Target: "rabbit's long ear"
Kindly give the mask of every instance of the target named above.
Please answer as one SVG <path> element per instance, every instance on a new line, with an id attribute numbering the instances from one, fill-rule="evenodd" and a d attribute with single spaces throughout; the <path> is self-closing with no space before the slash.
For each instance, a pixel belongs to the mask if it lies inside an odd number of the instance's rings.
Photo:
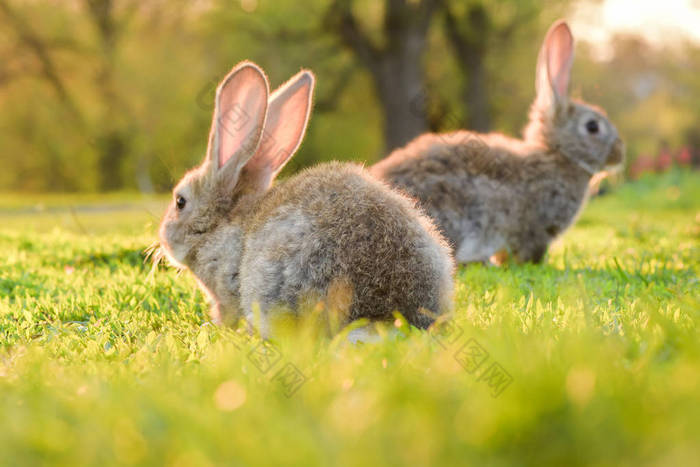
<path id="1" fill-rule="evenodd" d="M 246 173 L 257 178 L 258 186 L 263 189 L 267 188 L 275 177 L 299 147 L 304 136 L 310 114 L 313 90 L 315 81 L 314 76 L 310 71 L 304 70 L 293 76 L 290 80 L 280 87 L 270 96 L 266 121 L 261 143 L 255 155 L 246 166 Z"/>
<path id="2" fill-rule="evenodd" d="M 536 74 L 537 101 L 545 108 L 551 108 L 567 98 L 571 70 L 573 63 L 573 49 L 574 40 L 570 29 L 565 21 L 559 20 L 550 27 L 539 53 Z"/>
<path id="3" fill-rule="evenodd" d="M 215 107 L 209 141 L 207 157 L 211 172 L 218 177 L 222 177 L 234 187 L 243 166 L 251 159 L 259 145 L 266 115 L 269 90 L 267 78 L 259 67 L 250 62 L 241 62 L 222 81 L 217 88 Z"/>

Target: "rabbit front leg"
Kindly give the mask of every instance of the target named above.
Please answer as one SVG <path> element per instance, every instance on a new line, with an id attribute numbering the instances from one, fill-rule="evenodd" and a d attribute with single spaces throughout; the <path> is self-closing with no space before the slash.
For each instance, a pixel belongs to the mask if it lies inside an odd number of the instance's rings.
<path id="1" fill-rule="evenodd" d="M 280 293 L 281 289 L 279 282 L 281 279 L 278 268 L 276 268 L 274 263 L 261 264 L 258 262 L 259 267 L 251 272 L 243 283 L 241 290 L 241 305 L 243 310 L 244 318 L 253 328 L 257 329 L 262 337 L 268 337 L 270 332 L 268 315 L 270 308 L 281 301 Z"/>
<path id="2" fill-rule="evenodd" d="M 231 326 L 236 324 L 238 314 L 238 310 L 220 302 L 216 301 L 210 304 L 210 316 L 212 323 L 216 325 Z"/>
<path id="3" fill-rule="evenodd" d="M 549 236 L 544 232 L 539 232 L 532 230 L 527 230 L 519 235 L 513 246 L 513 255 L 519 263 L 530 262 L 536 264 L 541 263 L 548 248 L 550 240 Z"/>
<path id="4" fill-rule="evenodd" d="M 484 235 L 473 234 L 464 237 L 456 249 L 455 254 L 455 258 L 459 264 L 464 264 L 480 262 L 486 264 L 490 263 L 490 258 L 502 248 L 503 243 L 500 237 L 496 235 L 490 238 L 484 238 Z"/>
<path id="5" fill-rule="evenodd" d="M 496 252 L 492 255 L 489 260 L 486 264 L 490 266 L 502 266 L 508 261 L 509 255 L 508 251 L 505 249 Z"/>
<path id="6" fill-rule="evenodd" d="M 298 257 L 273 242 L 267 244 L 261 243 L 258 248 L 252 248 L 252 253 L 244 259 L 241 274 L 241 306 L 244 316 L 249 323 L 258 330 L 263 337 L 268 337 L 270 330 L 270 314 L 292 308 L 297 304 L 301 288 L 300 275 L 304 264 Z M 250 245 L 256 245 L 255 241 Z"/>

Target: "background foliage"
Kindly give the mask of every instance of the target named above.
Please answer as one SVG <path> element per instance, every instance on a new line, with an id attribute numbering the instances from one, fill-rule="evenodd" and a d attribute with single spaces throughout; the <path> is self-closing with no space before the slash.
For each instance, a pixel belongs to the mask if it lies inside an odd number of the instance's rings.
<path id="1" fill-rule="evenodd" d="M 310 0 L 302 2 L 187 0 L 0 0 L 0 152 L 3 162 L 0 191 L 94 191 L 136 189 L 147 192 L 167 190 L 183 171 L 199 161 L 204 151 L 215 83 L 237 62 L 246 58 L 258 62 L 269 74 L 274 87 L 302 67 L 312 68 L 318 76 L 316 107 L 306 141 L 286 173 L 316 162 L 333 159 L 373 162 L 417 132 L 465 127 L 519 133 L 534 93 L 534 68 L 538 47 L 552 19 L 570 14 L 574 2 L 403 0 Z M 696 44 L 661 48 L 647 44 L 642 35 L 615 38 L 606 61 L 597 60 L 585 42 L 578 43 L 573 92 L 605 107 L 627 141 L 631 161 L 640 153 L 656 153 L 660 145 L 700 147 L 700 51 Z M 406 50 L 406 43 L 418 43 L 417 50 Z"/>

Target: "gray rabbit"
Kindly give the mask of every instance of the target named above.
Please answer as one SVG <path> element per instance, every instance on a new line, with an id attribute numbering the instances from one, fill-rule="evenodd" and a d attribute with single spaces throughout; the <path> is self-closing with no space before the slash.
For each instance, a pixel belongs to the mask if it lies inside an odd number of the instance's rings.
<path id="1" fill-rule="evenodd" d="M 540 263 L 551 241 L 572 224 L 585 202 L 589 183 L 594 174 L 622 165 L 624 155 L 624 146 L 616 129 L 601 109 L 569 98 L 567 93 L 573 59 L 573 36 L 565 21 L 558 21 L 549 30 L 540 51 L 536 71 L 536 99 L 531 108 L 529 122 L 524 131 L 524 139 L 518 140 L 499 134 L 479 134 L 463 131 L 446 134 L 427 134 L 420 136 L 403 148 L 396 150 L 371 168 L 371 173 L 418 200 L 420 205 L 435 221 L 452 246 L 456 260 L 461 263 L 494 261 L 499 263 L 509 253 L 518 261 Z"/>
<path id="2" fill-rule="evenodd" d="M 212 318 L 217 322 L 231 322 L 243 316 L 267 336 L 270 314 L 280 307 L 298 311 L 311 297 L 325 302 L 328 307 L 340 311 L 343 324 L 362 317 L 377 321 L 393 320 L 392 311 L 400 311 L 412 325 L 425 328 L 452 306 L 453 265 L 448 246 L 429 219 L 415 208 L 415 203 L 370 176 L 362 167 L 352 164 L 330 163 L 310 168 L 276 185 L 271 183 L 302 142 L 310 113 L 314 76 L 303 70 L 269 96 L 268 80 L 260 68 L 249 62 L 242 62 L 219 84 L 207 155 L 201 165 L 187 173 L 174 189 L 174 197 L 160 225 L 160 240 L 163 251 L 173 263 L 191 270 L 212 303 Z"/>

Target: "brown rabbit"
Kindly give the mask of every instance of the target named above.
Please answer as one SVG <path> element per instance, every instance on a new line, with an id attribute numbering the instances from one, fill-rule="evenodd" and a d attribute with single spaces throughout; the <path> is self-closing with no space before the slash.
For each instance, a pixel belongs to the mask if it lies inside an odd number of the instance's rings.
<path id="1" fill-rule="evenodd" d="M 572 224 L 586 200 L 588 184 L 594 174 L 621 165 L 624 155 L 624 147 L 616 129 L 600 109 L 569 98 L 567 92 L 573 59 L 573 39 L 570 29 L 564 21 L 558 21 L 550 29 L 540 50 L 536 73 L 537 97 L 531 108 L 529 125 L 525 128 L 523 140 L 512 139 L 500 134 L 479 134 L 463 131 L 446 134 L 424 134 L 405 147 L 397 150 L 371 168 L 371 173 L 419 200 L 420 204 L 435 221 L 453 247 L 456 260 L 461 263 L 487 261 L 498 252 L 501 258 L 509 252 L 519 261 L 540 262 L 552 240 Z"/>
<path id="2" fill-rule="evenodd" d="M 448 247 L 429 219 L 416 209 L 413 202 L 371 177 L 359 165 L 331 163 L 311 168 L 273 186 L 273 180 L 301 143 L 309 117 L 314 78 L 310 71 L 302 71 L 268 97 L 268 79 L 256 65 L 245 61 L 234 68 L 218 87 L 208 150 L 203 164 L 187 173 L 174 189 L 174 197 L 159 228 L 162 248 L 171 261 L 192 271 L 211 300 L 213 320 L 231 322 L 242 315 L 266 336 L 269 313 L 281 307 L 298 311 L 310 297 L 322 300 L 331 308 L 341 311 L 342 324 L 360 318 L 391 321 L 393 311 L 401 311 L 411 324 L 424 328 L 432 324 L 434 316 L 451 308 L 453 265 Z"/>

